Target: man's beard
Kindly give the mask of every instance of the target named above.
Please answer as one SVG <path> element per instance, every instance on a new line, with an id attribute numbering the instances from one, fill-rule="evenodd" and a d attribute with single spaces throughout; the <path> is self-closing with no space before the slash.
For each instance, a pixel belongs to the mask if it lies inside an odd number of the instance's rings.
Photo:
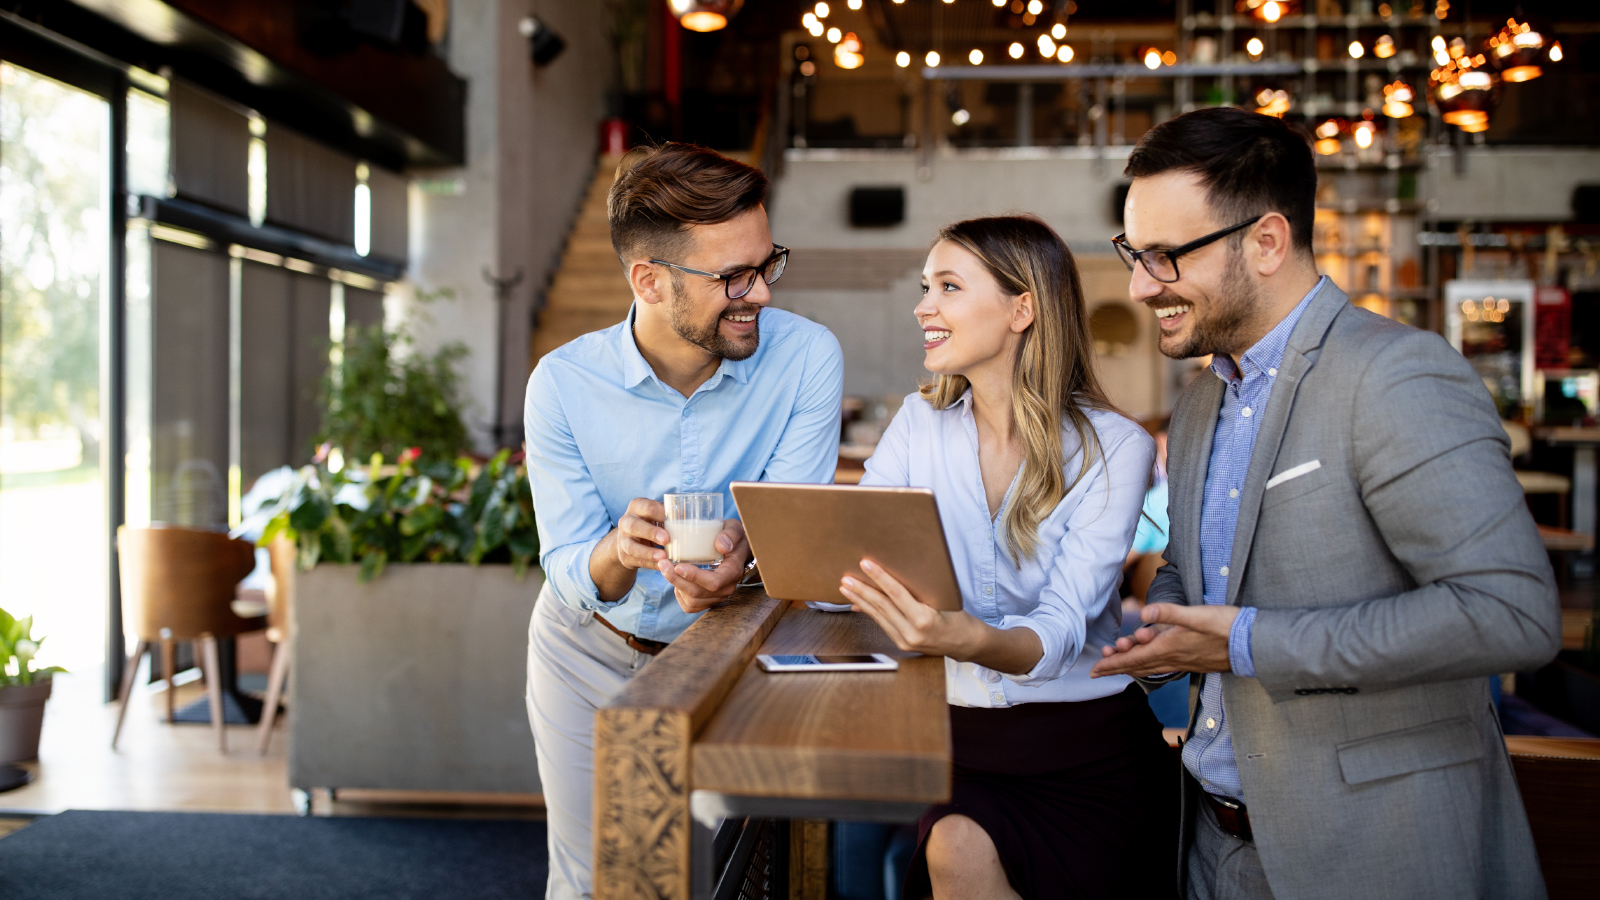
<path id="1" fill-rule="evenodd" d="M 701 325 L 694 320 L 694 310 L 678 274 L 673 272 L 674 295 L 670 305 L 671 324 L 675 332 L 686 341 L 716 356 L 735 361 L 747 359 L 755 353 L 759 345 L 759 315 L 761 307 L 753 304 L 745 308 L 732 305 L 722 311 L 708 325 Z M 757 315 L 753 330 L 747 337 L 731 340 L 721 335 L 719 326 L 722 315 Z"/>
<path id="2" fill-rule="evenodd" d="M 1171 345 L 1164 341 L 1157 341 L 1162 354 L 1174 359 L 1187 359 L 1209 354 L 1241 352 L 1246 349 L 1235 345 L 1251 320 L 1259 314 L 1258 294 L 1245 269 L 1243 254 L 1239 249 L 1230 249 L 1228 262 L 1216 294 L 1207 298 L 1203 313 L 1201 304 L 1166 293 L 1145 302 L 1152 308 L 1161 308 L 1171 301 L 1189 304 L 1192 321 L 1187 338 L 1179 344 Z"/>

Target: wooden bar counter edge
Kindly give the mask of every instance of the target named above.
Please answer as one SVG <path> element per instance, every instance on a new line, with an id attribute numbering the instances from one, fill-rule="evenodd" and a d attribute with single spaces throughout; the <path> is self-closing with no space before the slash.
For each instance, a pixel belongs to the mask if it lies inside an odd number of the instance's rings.
<path id="1" fill-rule="evenodd" d="M 604 900 L 630 898 L 690 899 L 695 817 L 755 815 L 788 818 L 859 818 L 912 819 L 927 806 L 949 800 L 951 755 L 942 659 L 900 652 L 865 615 L 817 612 L 752 589 L 707 612 L 640 672 L 617 697 L 597 712 L 595 735 L 595 896 Z M 759 652 L 886 653 L 902 660 L 896 672 L 768 674 L 754 662 Z"/>

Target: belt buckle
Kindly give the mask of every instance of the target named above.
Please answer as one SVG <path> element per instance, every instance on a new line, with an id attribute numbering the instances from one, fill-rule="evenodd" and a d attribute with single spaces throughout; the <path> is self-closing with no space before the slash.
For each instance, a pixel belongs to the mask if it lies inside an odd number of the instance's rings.
<path id="1" fill-rule="evenodd" d="M 1253 834 L 1245 804 L 1206 792 L 1205 795 L 1213 806 L 1218 824 L 1224 831 L 1241 840 L 1253 842 Z M 1232 828 L 1223 818 L 1232 819 Z M 1229 814 L 1225 817 L 1219 813 L 1224 812 Z"/>

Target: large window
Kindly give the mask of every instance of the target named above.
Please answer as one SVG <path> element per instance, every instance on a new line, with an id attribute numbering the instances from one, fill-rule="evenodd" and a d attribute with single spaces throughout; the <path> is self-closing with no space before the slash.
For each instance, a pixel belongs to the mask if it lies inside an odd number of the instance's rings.
<path id="1" fill-rule="evenodd" d="M 37 633 L 48 635 L 38 659 L 77 671 L 97 669 L 105 658 L 108 581 L 104 469 L 101 448 L 107 437 L 103 369 L 108 276 L 111 114 L 105 100 L 9 63 L 0 63 L 0 606 L 15 615 L 34 615 Z"/>

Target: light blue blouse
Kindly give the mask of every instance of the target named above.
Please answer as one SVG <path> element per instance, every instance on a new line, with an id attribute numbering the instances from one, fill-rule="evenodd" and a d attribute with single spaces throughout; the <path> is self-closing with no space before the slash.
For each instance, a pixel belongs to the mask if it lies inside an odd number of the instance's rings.
<path id="1" fill-rule="evenodd" d="M 997 628 L 1028 627 L 1038 634 L 1045 652 L 1033 670 L 1020 677 L 946 659 L 947 702 L 963 707 L 1005 707 L 1021 703 L 1089 700 L 1120 693 L 1132 680 L 1124 675 L 1090 680 L 1089 669 L 1120 632 L 1119 582 L 1152 471 L 1155 442 L 1138 424 L 1112 411 L 1086 410 L 1103 451 L 1039 527 L 1036 555 L 1015 565 L 1006 542 L 1004 520 L 1018 488 L 1015 478 L 998 513 L 990 518 L 978 457 L 978 440 L 970 389 L 955 405 L 938 411 L 918 395 L 909 395 L 867 464 L 862 485 L 927 487 L 934 491 L 966 611 Z M 1070 453 L 1064 467 L 1070 483 L 1082 464 L 1075 429 L 1065 426 L 1062 444 Z"/>

